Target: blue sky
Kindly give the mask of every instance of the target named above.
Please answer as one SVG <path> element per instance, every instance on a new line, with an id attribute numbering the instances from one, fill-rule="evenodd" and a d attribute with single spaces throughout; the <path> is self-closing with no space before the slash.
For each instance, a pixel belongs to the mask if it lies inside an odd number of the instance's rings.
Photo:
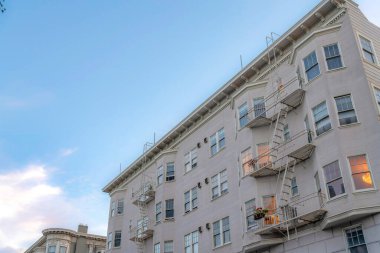
<path id="1" fill-rule="evenodd" d="M 0 208 L 0 220 L 0 252 L 18 252 L 27 247 L 40 236 L 42 228 L 59 226 L 74 229 L 80 223 L 88 223 L 90 232 L 106 234 L 109 198 L 100 189 L 119 173 L 119 163 L 125 166 L 141 154 L 145 141 L 152 141 L 154 132 L 160 138 L 237 72 L 240 68 L 240 53 L 245 65 L 265 48 L 265 36 L 272 31 L 282 34 L 319 2 L 318 0 L 268 1 L 239 0 L 185 1 L 120 0 L 108 1 L 87 0 L 79 1 L 28 1 L 14 0 L 5 2 L 8 11 L 0 15 Z M 360 0 L 362 9 L 374 23 L 380 24 L 376 11 L 380 9 L 371 0 Z M 14 232 L 3 229 L 15 224 Z"/>

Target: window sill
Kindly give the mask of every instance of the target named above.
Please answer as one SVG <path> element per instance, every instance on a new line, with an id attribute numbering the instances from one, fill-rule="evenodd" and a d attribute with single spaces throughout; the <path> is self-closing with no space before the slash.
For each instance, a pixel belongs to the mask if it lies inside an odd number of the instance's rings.
<path id="1" fill-rule="evenodd" d="M 165 183 L 171 183 L 175 182 L 175 179 L 169 181 L 165 181 Z"/>
<path id="2" fill-rule="evenodd" d="M 353 195 L 357 195 L 361 194 L 370 193 L 378 192 L 378 189 L 372 188 L 368 189 L 358 190 L 356 190 L 352 192 Z"/>
<path id="3" fill-rule="evenodd" d="M 326 70 L 326 73 L 329 73 L 338 71 L 343 70 L 347 68 L 348 67 L 345 66 L 341 67 L 329 70 Z"/>
<path id="4" fill-rule="evenodd" d="M 184 213 L 183 216 L 189 215 L 189 214 L 194 212 L 199 209 L 197 208 L 199 207 L 197 207 L 193 208 L 193 209 L 189 211 Z"/>
<path id="5" fill-rule="evenodd" d="M 376 63 L 373 63 L 369 61 L 364 58 L 363 57 L 363 62 L 369 64 L 369 65 L 374 67 L 380 70 L 380 66 Z"/>
<path id="6" fill-rule="evenodd" d="M 344 125 L 340 125 L 338 128 L 342 129 L 352 127 L 357 126 L 361 124 L 361 122 L 357 122 L 353 123 Z"/>
<path id="7" fill-rule="evenodd" d="M 175 222 L 175 218 L 174 217 L 172 218 L 164 218 L 163 222 L 165 223 L 170 222 Z"/>
<path id="8" fill-rule="evenodd" d="M 324 136 L 333 131 L 333 128 L 330 128 L 330 129 L 315 137 L 314 138 L 314 139 L 318 139 Z"/>
<path id="9" fill-rule="evenodd" d="M 188 171 L 185 171 L 183 175 L 186 175 L 190 173 L 196 169 L 197 168 L 199 167 L 197 166 L 195 166 L 195 167 Z"/>
<path id="10" fill-rule="evenodd" d="M 327 204 L 328 204 L 335 201 L 340 199 L 347 198 L 348 194 L 346 193 L 339 195 L 327 200 L 326 203 Z"/>
<path id="11" fill-rule="evenodd" d="M 219 150 L 219 151 L 209 157 L 212 158 L 214 157 L 223 151 L 226 147 L 224 145 L 224 147 Z"/>
<path id="12" fill-rule="evenodd" d="M 213 250 L 216 250 L 226 246 L 228 246 L 232 244 L 232 242 L 229 242 L 224 244 L 213 248 Z"/>
<path id="13" fill-rule="evenodd" d="M 321 72 L 320 74 L 312 79 L 307 81 L 305 84 L 305 85 L 309 85 L 313 82 L 318 79 L 322 76 Z"/>
<path id="14" fill-rule="evenodd" d="M 212 202 L 226 195 L 227 193 L 228 195 L 228 191 L 214 198 L 212 198 L 211 202 Z"/>

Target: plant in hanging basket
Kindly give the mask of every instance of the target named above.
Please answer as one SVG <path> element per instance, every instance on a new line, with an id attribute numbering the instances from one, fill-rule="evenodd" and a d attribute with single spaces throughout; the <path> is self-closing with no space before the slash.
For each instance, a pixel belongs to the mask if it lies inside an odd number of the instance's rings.
<path id="1" fill-rule="evenodd" d="M 264 209 L 260 207 L 258 208 L 256 208 L 254 215 L 254 219 L 257 220 L 264 218 L 268 212 L 268 209 Z"/>

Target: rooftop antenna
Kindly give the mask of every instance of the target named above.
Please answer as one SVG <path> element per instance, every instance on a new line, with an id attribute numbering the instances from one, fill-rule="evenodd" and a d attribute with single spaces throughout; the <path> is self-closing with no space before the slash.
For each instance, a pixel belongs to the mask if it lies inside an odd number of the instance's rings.
<path id="1" fill-rule="evenodd" d="M 243 64 L 242 55 L 240 53 L 240 59 L 241 69 L 243 69 Z"/>

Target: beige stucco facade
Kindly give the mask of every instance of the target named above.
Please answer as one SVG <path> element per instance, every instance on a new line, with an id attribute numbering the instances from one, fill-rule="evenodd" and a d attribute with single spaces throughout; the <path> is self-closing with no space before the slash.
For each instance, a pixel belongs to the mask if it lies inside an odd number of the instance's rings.
<path id="1" fill-rule="evenodd" d="M 218 252 L 222 253 L 255 252 L 347 252 L 358 249 L 373 253 L 380 252 L 380 141 L 380 28 L 367 21 L 355 2 L 348 0 L 324 0 L 200 106 L 106 186 L 102 190 L 110 195 L 110 215 L 108 225 L 109 242 L 107 252 L 117 253 L 122 252 Z M 252 216 L 258 206 L 270 209 L 264 218 L 253 220 Z M 265 110 L 257 104 L 260 97 L 264 98 Z M 116 232 L 121 239 L 115 248 L 114 239 Z M 266 116 L 257 117 L 264 110 Z M 174 179 L 171 166 L 174 162 Z M 141 190 L 142 183 L 147 186 Z"/>

